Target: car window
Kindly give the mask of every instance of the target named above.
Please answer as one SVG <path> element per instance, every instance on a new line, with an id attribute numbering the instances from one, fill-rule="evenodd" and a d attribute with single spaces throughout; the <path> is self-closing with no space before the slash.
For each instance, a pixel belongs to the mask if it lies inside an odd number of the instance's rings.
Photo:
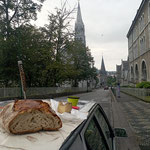
<path id="1" fill-rule="evenodd" d="M 113 142 L 111 135 L 111 131 L 112 132 L 109 127 L 107 122 L 100 110 L 101 109 L 97 109 L 95 114 L 96 114 L 97 119 L 99 123 L 103 133 L 105 135 L 105 139 L 106 138 L 110 149 L 112 149 L 113 145 L 112 141 Z"/>
<path id="2" fill-rule="evenodd" d="M 86 145 L 88 150 L 107 150 L 107 146 L 105 142 L 104 136 L 102 136 L 100 129 L 100 127 L 98 127 L 98 123 L 96 123 L 96 119 L 93 118 L 89 123 L 89 124 L 86 130 L 85 131 L 84 136 Z"/>

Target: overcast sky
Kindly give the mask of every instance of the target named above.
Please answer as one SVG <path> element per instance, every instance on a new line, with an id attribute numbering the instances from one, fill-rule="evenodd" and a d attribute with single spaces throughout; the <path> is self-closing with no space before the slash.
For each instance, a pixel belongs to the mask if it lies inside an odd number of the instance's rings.
<path id="1" fill-rule="evenodd" d="M 128 52 L 128 42 L 126 36 L 129 29 L 139 7 L 142 1 L 143 0 L 80 0 L 80 4 L 82 16 L 83 21 L 85 26 L 86 42 L 87 46 L 91 49 L 92 56 L 94 57 L 95 65 L 98 69 L 100 69 L 102 56 L 103 54 L 105 66 L 107 71 L 115 71 L 116 69 L 116 64 L 120 65 L 121 63 L 121 59 L 126 60 L 127 60 Z M 38 19 L 35 23 L 39 26 L 42 26 L 47 23 L 48 23 L 47 17 L 49 12 L 54 12 L 54 8 L 59 7 L 60 9 L 61 4 L 61 0 L 46 0 L 43 5 L 42 10 L 38 15 Z M 68 0 L 67 6 L 71 9 L 75 6 L 77 6 L 77 4 L 78 0 Z M 75 22 L 75 19 L 71 22 L 73 26 Z M 76 14 L 73 14 L 74 18 L 75 18 L 76 18 Z"/>

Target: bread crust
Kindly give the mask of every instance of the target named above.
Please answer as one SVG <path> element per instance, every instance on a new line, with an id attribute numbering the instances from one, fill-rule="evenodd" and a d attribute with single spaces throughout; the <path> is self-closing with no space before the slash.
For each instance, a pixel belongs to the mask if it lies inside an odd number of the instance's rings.
<path id="1" fill-rule="evenodd" d="M 42 130 L 57 130 L 62 127 L 62 123 L 60 118 L 57 115 L 52 109 L 48 103 L 44 102 L 41 100 L 16 100 L 16 101 L 5 106 L 3 110 L 0 115 L 0 116 L 2 120 L 2 125 L 4 129 L 8 132 L 15 134 L 33 133 Z M 27 113 L 31 113 L 33 112 L 40 112 L 45 114 L 46 115 L 50 115 L 55 118 L 58 122 L 58 126 L 54 128 L 39 128 L 32 130 L 23 131 L 19 132 L 16 132 L 11 129 L 11 126 L 14 122 L 18 116 Z"/>

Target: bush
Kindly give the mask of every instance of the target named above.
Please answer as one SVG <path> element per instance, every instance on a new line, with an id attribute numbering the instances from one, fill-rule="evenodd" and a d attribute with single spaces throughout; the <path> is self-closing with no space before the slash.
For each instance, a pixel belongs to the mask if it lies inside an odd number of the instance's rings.
<path id="1" fill-rule="evenodd" d="M 148 89 L 150 88 L 150 83 L 148 84 L 146 84 L 142 87 Z"/>
<path id="2" fill-rule="evenodd" d="M 150 88 L 150 82 L 145 81 L 137 84 L 136 83 L 136 88 Z"/>

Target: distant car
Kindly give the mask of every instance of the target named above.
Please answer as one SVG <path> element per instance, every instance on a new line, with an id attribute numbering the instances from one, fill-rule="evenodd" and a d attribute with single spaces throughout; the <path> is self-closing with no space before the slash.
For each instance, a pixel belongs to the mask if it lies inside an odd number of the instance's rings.
<path id="1" fill-rule="evenodd" d="M 60 149 L 61 150 L 116 150 L 115 141 L 115 137 L 126 137 L 127 135 L 125 129 L 115 128 L 117 129 L 112 129 L 106 116 L 102 108 L 99 104 L 95 104 L 90 110 L 89 113 L 88 118 L 79 125 L 67 138 L 62 145 Z"/>
<path id="2" fill-rule="evenodd" d="M 109 88 L 110 87 L 106 86 L 105 85 L 104 90 L 108 90 Z"/>

